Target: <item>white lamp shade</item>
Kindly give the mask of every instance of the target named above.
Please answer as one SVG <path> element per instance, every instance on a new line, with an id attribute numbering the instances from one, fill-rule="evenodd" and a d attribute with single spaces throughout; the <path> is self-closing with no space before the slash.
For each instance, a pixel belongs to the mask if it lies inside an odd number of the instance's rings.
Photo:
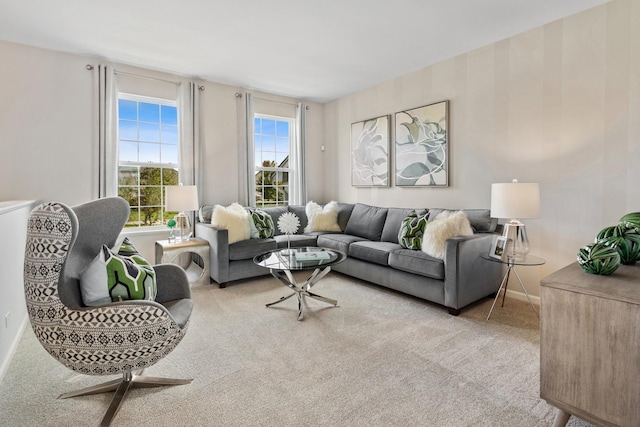
<path id="1" fill-rule="evenodd" d="M 197 187 L 194 185 L 188 185 L 184 186 L 180 185 L 181 186 L 166 186 L 166 191 L 165 206 L 167 211 L 180 211 L 180 212 L 197 210 L 199 208 L 197 191 Z"/>
<path id="2" fill-rule="evenodd" d="M 531 218 L 538 218 L 540 215 L 540 191 L 538 183 L 519 183 L 515 180 L 511 183 L 496 183 L 492 184 L 491 199 L 491 216 L 495 218 L 510 218 L 514 219 Z"/>

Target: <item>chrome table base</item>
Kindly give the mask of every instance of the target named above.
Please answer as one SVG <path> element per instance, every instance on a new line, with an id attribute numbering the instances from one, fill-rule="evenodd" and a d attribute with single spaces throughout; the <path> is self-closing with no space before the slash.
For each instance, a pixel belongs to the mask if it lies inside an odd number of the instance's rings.
<path id="1" fill-rule="evenodd" d="M 302 284 L 298 284 L 292 274 L 290 270 L 270 270 L 272 275 L 293 291 L 291 294 L 282 297 L 278 300 L 265 305 L 268 307 L 278 304 L 296 295 L 298 299 L 298 320 L 303 320 L 304 316 L 303 311 L 303 298 L 308 297 L 336 306 L 337 306 L 337 300 L 327 298 L 310 292 L 310 288 L 331 271 L 330 265 L 329 267 L 315 269 L 309 278 Z"/>
<path id="2" fill-rule="evenodd" d="M 497 292 L 490 310 L 486 319 L 488 321 L 490 317 L 501 291 L 503 291 L 502 303 L 501 305 L 503 308 L 509 279 L 511 270 L 515 274 L 518 281 L 525 294 L 528 301 L 539 320 L 539 315 L 535 308 L 523 283 L 515 269 L 515 265 L 511 262 L 507 264 L 507 270 L 503 278 L 500 286 Z"/>
<path id="3" fill-rule="evenodd" d="M 193 379 L 174 379 L 168 378 L 150 377 L 142 375 L 142 371 L 135 373 L 128 372 L 124 373 L 122 378 L 110 381 L 100 384 L 75 391 L 62 394 L 58 397 L 64 399 L 72 397 L 87 395 L 104 393 L 106 392 L 115 391 L 109 407 L 102 420 L 100 426 L 105 427 L 109 426 L 117 413 L 125 397 L 131 388 L 144 388 L 164 386 L 189 384 Z"/>

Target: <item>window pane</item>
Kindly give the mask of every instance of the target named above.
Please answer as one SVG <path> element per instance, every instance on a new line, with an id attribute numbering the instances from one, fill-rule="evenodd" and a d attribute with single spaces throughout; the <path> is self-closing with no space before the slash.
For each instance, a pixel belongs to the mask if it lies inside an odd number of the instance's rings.
<path id="1" fill-rule="evenodd" d="M 160 186 L 152 186 L 150 187 L 141 187 L 140 194 L 140 203 L 141 207 L 160 207 L 162 203 L 162 199 L 161 196 L 162 194 Z"/>
<path id="2" fill-rule="evenodd" d="M 141 141 L 156 142 L 160 142 L 160 124 L 145 123 L 139 122 L 139 138 Z"/>
<path id="3" fill-rule="evenodd" d="M 257 117 L 255 118 L 254 119 L 254 133 L 261 133 L 261 121 L 263 121 L 259 118 Z"/>
<path id="4" fill-rule="evenodd" d="M 125 223 L 125 228 L 137 227 L 140 225 L 139 216 L 139 210 L 136 208 L 134 208 L 130 210 L 130 215 L 128 220 L 126 224 Z"/>
<path id="5" fill-rule="evenodd" d="M 178 147 L 175 145 L 161 145 L 161 163 L 169 163 L 178 164 Z"/>
<path id="6" fill-rule="evenodd" d="M 162 133 L 161 136 L 162 143 L 167 144 L 178 144 L 178 130 L 177 126 L 173 125 L 167 125 L 163 124 L 161 128 Z"/>
<path id="7" fill-rule="evenodd" d="M 265 135 L 275 135 L 275 120 L 267 119 L 262 119 L 262 128 L 261 133 Z"/>
<path id="8" fill-rule="evenodd" d="M 277 121 L 276 128 L 277 135 L 283 137 L 281 136 L 288 137 L 289 135 L 289 123 L 287 122 L 281 121 Z"/>
<path id="9" fill-rule="evenodd" d="M 139 143 L 139 162 L 149 162 L 160 163 L 160 144 L 146 143 Z"/>
<path id="10" fill-rule="evenodd" d="M 138 187 L 122 186 L 124 187 L 119 187 L 118 191 L 118 195 L 124 199 L 128 202 L 131 208 L 134 208 L 138 206 Z"/>
<path id="11" fill-rule="evenodd" d="M 177 125 L 177 108 L 173 106 L 167 106 L 163 105 L 162 107 L 161 105 L 161 117 L 162 123 L 166 124 L 170 124 Z"/>
<path id="12" fill-rule="evenodd" d="M 135 142 L 124 141 L 120 141 L 119 148 L 118 156 L 120 162 L 138 162 L 138 144 Z"/>
<path id="13" fill-rule="evenodd" d="M 137 121 L 125 120 L 120 119 L 119 122 L 118 135 L 119 139 L 133 140 L 137 140 L 138 138 Z"/>
<path id="14" fill-rule="evenodd" d="M 120 166 L 119 168 L 119 172 L 118 185 L 134 186 L 138 186 L 138 168 L 134 167 Z"/>
<path id="15" fill-rule="evenodd" d="M 140 170 L 140 185 L 145 186 L 160 185 L 161 181 L 161 168 L 147 167 L 141 167 Z"/>
<path id="16" fill-rule="evenodd" d="M 289 138 L 285 138 L 279 137 L 277 139 L 276 150 L 279 151 L 285 152 L 289 153 Z"/>
<path id="17" fill-rule="evenodd" d="M 122 99 L 118 99 L 118 116 L 124 119 L 137 120 L 137 102 L 135 101 Z"/>
<path id="18" fill-rule="evenodd" d="M 288 153 L 276 153 L 276 165 L 279 167 L 288 167 Z"/>
<path id="19" fill-rule="evenodd" d="M 139 102 L 139 120 L 147 122 L 160 123 L 160 104 L 155 104 L 143 102 Z"/>
<path id="20" fill-rule="evenodd" d="M 262 150 L 265 151 L 275 151 L 275 137 L 271 136 L 262 136 Z"/>
<path id="21" fill-rule="evenodd" d="M 178 170 L 169 168 L 163 168 L 162 171 L 162 184 L 165 185 L 178 185 L 179 183 L 179 175 Z"/>
<path id="22" fill-rule="evenodd" d="M 161 225 L 162 213 L 162 209 L 159 207 L 140 207 L 140 218 L 141 226 L 146 226 Z"/>

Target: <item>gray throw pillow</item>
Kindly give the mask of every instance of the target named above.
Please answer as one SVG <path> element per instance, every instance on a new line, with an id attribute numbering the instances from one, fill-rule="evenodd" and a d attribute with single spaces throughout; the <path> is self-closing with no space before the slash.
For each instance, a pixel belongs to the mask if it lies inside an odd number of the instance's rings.
<path id="1" fill-rule="evenodd" d="M 376 207 L 358 203 L 354 207 L 346 227 L 343 233 L 362 237 L 374 241 L 380 241 L 384 224 L 387 214 L 387 208 Z"/>

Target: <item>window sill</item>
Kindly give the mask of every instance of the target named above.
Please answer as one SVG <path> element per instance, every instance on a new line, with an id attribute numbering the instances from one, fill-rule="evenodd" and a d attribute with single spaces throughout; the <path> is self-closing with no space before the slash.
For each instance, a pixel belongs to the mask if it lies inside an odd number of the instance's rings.
<path id="1" fill-rule="evenodd" d="M 155 227 L 151 228 L 140 229 L 134 228 L 126 228 L 120 233 L 124 236 L 150 235 L 159 235 L 168 236 L 170 232 L 170 229 L 166 227 Z"/>

